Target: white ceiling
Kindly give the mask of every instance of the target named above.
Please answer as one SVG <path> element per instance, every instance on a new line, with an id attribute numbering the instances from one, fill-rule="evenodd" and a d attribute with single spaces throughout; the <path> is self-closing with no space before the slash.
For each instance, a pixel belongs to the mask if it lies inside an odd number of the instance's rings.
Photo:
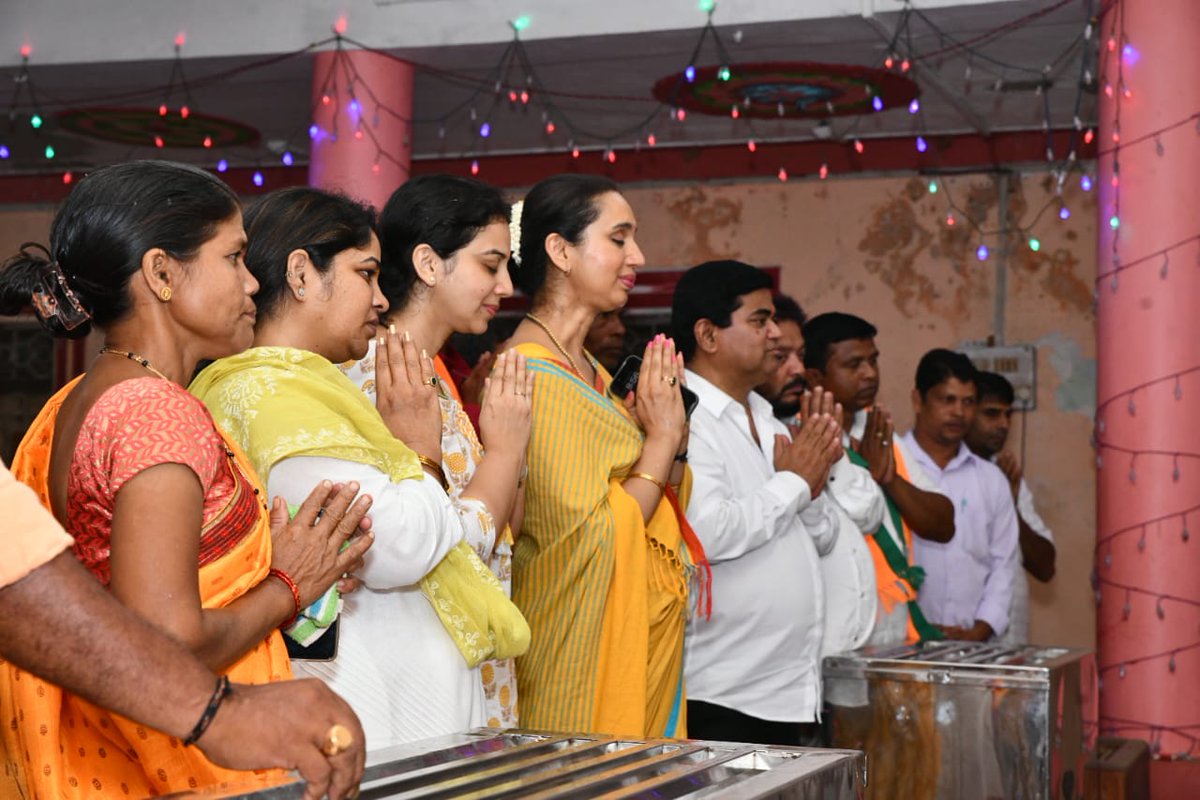
<path id="1" fill-rule="evenodd" d="M 192 56 L 209 50 L 221 8 L 231 12 L 222 21 L 235 44 L 272 26 L 261 12 L 234 11 L 230 2 L 186 3 L 197 20 L 140 19 L 148 4 L 100 0 L 86 5 L 89 16 L 102 6 L 125 8 L 126 28 L 99 59 L 93 35 L 76 53 L 81 62 L 44 64 L 44 60 L 72 61 L 59 46 L 53 60 L 37 45 L 29 68 L 47 122 L 40 132 L 28 128 L 28 103 L 7 127 L 0 121 L 0 139 L 14 154 L 0 164 L 0 173 L 58 170 L 155 155 L 210 164 L 224 156 L 234 165 L 273 164 L 285 143 L 303 164 L 311 107 L 312 57 L 299 55 L 261 66 L 263 42 L 252 54 Z M 1088 0 L 1035 0 L 958 4 L 915 1 L 924 19 L 912 18 L 899 46 L 914 56 L 912 76 L 921 88 L 921 114 L 913 116 L 903 109 L 830 121 L 835 139 L 850 131 L 863 138 L 904 134 L 1041 130 L 1048 106 L 1051 126 L 1070 127 L 1081 99 L 1079 115 L 1086 123 L 1094 116 L 1095 95 L 1079 92 L 1082 58 L 1096 43 L 1082 40 Z M 574 137 L 583 147 L 628 147 L 652 131 L 659 145 L 812 138 L 812 120 L 739 120 L 690 114 L 684 123 L 673 122 L 649 93 L 655 81 L 686 66 L 705 19 L 689 1 L 686 14 L 675 3 L 670 14 L 648 12 L 645 26 L 633 15 L 602 24 L 593 19 L 602 4 L 538 0 L 532 26 L 522 37 L 538 77 L 574 125 L 598 135 Z M 507 33 L 482 42 L 481 22 L 438 16 L 488 7 L 494 18 L 514 6 L 450 0 L 354 0 L 378 16 L 398 4 L 421 21 L 437 46 L 412 46 L 422 30 L 356 29 L 353 14 L 348 34 L 419 64 L 414 103 L 414 158 L 564 149 L 569 135 L 560 117 L 555 137 L 544 135 L 541 110 L 494 100 L 495 67 L 509 40 Z M 892 0 L 764 0 L 720 7 L 713 19 L 733 62 L 797 60 L 880 66 L 901 14 Z M 188 28 L 184 64 L 196 110 L 238 120 L 262 131 L 262 145 L 225 152 L 116 146 L 82 138 L 56 128 L 54 111 L 89 105 L 158 106 L 171 71 L 169 39 L 165 59 L 148 59 L 143 34 L 148 27 L 160 31 Z M 305 3 L 304 21 L 296 42 L 314 41 L 330 13 Z M 492 136 L 484 143 L 469 120 L 469 109 L 492 119 Z M 0 101 L 7 109 L 18 83 L 0 82 Z M 15 0 L 20 12 L 64 3 Z M 700 54 L 697 65 L 720 63 L 711 43 Z M 825 14 L 817 19 L 781 13 L 783 7 Z M 40 154 L 48 141 L 59 153 L 52 166 Z M 566 36 L 569 31 L 617 30 L 604 35 Z M 1033 89 L 1050 66 L 1045 97 Z M 633 0 L 607 0 L 609 10 L 628 7 Z M 15 67 L 0 68 L 0 78 L 17 74 Z M 181 1 L 161 4 L 180 14 Z M 120 60 L 123 53 L 138 54 L 142 60 Z"/>

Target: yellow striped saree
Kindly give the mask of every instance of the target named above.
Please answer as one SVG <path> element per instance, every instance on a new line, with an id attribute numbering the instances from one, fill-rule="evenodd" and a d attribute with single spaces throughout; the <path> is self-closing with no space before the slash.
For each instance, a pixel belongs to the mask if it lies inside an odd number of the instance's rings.
<path id="1" fill-rule="evenodd" d="M 536 372 L 524 522 L 514 549 L 513 598 L 532 627 L 532 647 L 516 664 L 523 727 L 646 737 L 686 736 L 682 661 L 691 569 L 677 510 L 665 497 L 649 522 L 644 524 L 640 508 L 621 483 L 641 454 L 644 436 L 632 416 L 606 392 L 612 378 L 601 370 L 605 392 L 587 385 L 545 348 L 532 343 L 514 348 L 528 358 L 528 368 Z M 685 508 L 692 484 L 689 470 L 682 486 L 680 502 Z"/>

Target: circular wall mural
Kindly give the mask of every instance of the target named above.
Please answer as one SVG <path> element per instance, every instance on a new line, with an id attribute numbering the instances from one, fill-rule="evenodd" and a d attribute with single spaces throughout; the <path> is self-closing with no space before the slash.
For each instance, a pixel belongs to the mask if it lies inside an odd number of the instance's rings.
<path id="1" fill-rule="evenodd" d="M 215 148 L 257 144 L 260 138 L 259 130 L 235 121 L 190 110 L 185 116 L 179 108 L 168 109 L 166 114 L 160 113 L 162 109 L 137 108 L 82 108 L 61 112 L 57 118 L 63 129 L 94 139 L 132 145 L 189 148 Z"/>
<path id="2" fill-rule="evenodd" d="M 762 118 L 817 118 L 868 113 L 878 110 L 905 106 L 920 94 L 918 85 L 906 76 L 883 69 L 849 65 L 794 61 L 790 62 L 768 62 L 694 68 L 690 81 L 687 71 L 667 76 L 658 81 L 652 90 L 656 98 L 671 106 L 710 115 L 729 115 L 736 105 L 739 115 Z M 879 98 L 882 108 L 874 108 L 875 98 Z"/>

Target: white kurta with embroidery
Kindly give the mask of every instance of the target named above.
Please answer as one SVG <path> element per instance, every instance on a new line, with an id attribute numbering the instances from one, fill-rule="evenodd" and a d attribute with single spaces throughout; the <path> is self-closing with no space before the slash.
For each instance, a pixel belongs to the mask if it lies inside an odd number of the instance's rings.
<path id="1" fill-rule="evenodd" d="M 469 418 L 459 403 L 443 388 L 440 399 L 442 426 L 442 462 L 450 488 L 449 495 L 451 504 L 461 523 L 465 540 L 496 576 L 507 595 L 511 597 L 511 563 L 513 539 L 509 528 L 497 532 L 492 515 L 482 501 L 461 496 L 485 453 Z M 484 662 L 479 669 L 485 701 L 484 724 L 493 727 L 517 727 L 517 686 L 513 659 Z M 340 365 L 344 373 L 375 402 L 374 364 L 375 360 L 375 344 L 373 340 L 367 354 L 361 360 Z"/>

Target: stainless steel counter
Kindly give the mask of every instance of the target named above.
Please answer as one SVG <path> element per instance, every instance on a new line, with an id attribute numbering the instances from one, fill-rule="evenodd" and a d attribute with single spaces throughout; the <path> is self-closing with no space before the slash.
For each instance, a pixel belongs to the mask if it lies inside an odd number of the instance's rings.
<path id="1" fill-rule="evenodd" d="M 825 702 L 830 711 L 833 745 L 865 751 L 872 781 L 866 797 L 953 800 L 960 798 L 1070 798 L 1081 796 L 1084 761 L 1094 730 L 1086 727 L 1083 719 L 1096 720 L 1097 687 L 1094 655 L 1084 650 L 962 642 L 936 642 L 921 646 L 872 648 L 825 658 L 823 668 Z"/>
<path id="2" fill-rule="evenodd" d="M 500 731 L 483 729 L 370 753 L 360 800 L 379 798 L 701 798 L 808 800 L 848 800 L 862 797 L 867 780 L 863 753 L 843 750 L 774 747 L 682 740 L 630 740 L 598 735 L 564 735 L 522 731 Z M 302 797 L 303 783 L 297 780 L 280 786 L 242 794 L 236 790 L 206 794 L 210 797 L 280 799 Z"/>

